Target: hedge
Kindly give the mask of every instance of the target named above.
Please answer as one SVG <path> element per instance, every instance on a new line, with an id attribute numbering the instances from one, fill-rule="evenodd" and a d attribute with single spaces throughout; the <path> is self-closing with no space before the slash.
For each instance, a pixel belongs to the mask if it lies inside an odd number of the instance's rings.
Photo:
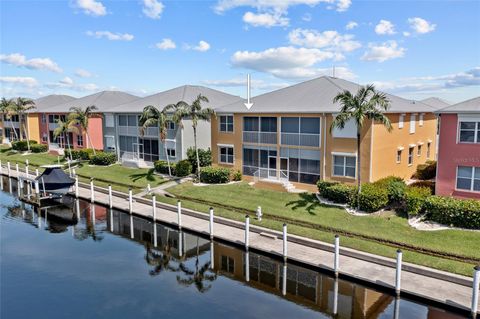
<path id="1" fill-rule="evenodd" d="M 427 198 L 432 194 L 429 188 L 424 187 L 408 186 L 405 191 L 404 206 L 404 210 L 410 215 L 416 215 L 421 212 L 422 212 L 424 208 L 424 204 Z"/>
<path id="2" fill-rule="evenodd" d="M 230 176 L 231 170 L 227 168 L 209 166 L 209 167 L 202 168 L 200 174 L 200 181 L 204 183 L 214 184 L 225 183 L 229 182 L 230 180 Z"/>
<path id="3" fill-rule="evenodd" d="M 435 178 L 436 174 L 436 169 L 437 163 L 438 162 L 429 160 L 426 163 L 418 165 L 416 171 L 414 175 L 417 179 L 424 180 L 429 180 Z"/>
<path id="4" fill-rule="evenodd" d="M 422 181 L 417 181 L 409 185 L 409 186 L 420 187 L 430 188 L 432 195 L 435 191 L 435 183 L 434 181 L 424 180 L 420 180 Z"/>
<path id="5" fill-rule="evenodd" d="M 96 155 L 91 156 L 89 163 L 93 165 L 107 166 L 110 165 L 114 164 L 117 160 L 117 158 L 116 153 L 110 152 L 97 152 Z"/>
<path id="6" fill-rule="evenodd" d="M 480 201 L 471 199 L 472 200 L 463 200 L 450 197 L 432 196 L 425 200 L 424 207 L 428 219 L 443 224 L 459 227 L 474 229 L 480 229 Z"/>
<path id="7" fill-rule="evenodd" d="M 351 205 L 354 203 L 357 190 L 358 189 L 354 186 L 349 185 L 345 184 L 335 183 L 332 185 L 324 188 L 324 190 L 321 194 L 321 196 L 336 203 L 347 204 Z"/>
<path id="8" fill-rule="evenodd" d="M 67 158 L 70 156 L 70 152 L 71 152 L 72 160 L 90 160 L 94 153 L 93 149 L 78 149 L 76 150 L 72 149 L 71 151 L 67 150 L 65 150 L 65 158 Z"/>
<path id="9" fill-rule="evenodd" d="M 167 161 L 159 160 L 154 162 L 154 167 L 156 172 L 163 174 L 169 174 L 168 165 Z M 170 162 L 170 165 L 171 173 L 174 177 L 176 174 L 176 163 L 172 162 Z"/>
<path id="10" fill-rule="evenodd" d="M 212 165 L 212 156 L 210 148 L 206 149 L 202 149 L 198 148 L 199 157 L 200 167 L 207 167 Z M 191 147 L 187 149 L 187 158 L 191 164 L 192 166 L 192 170 L 195 174 L 197 170 L 197 168 L 196 153 L 194 148 L 192 147 Z"/>
<path id="11" fill-rule="evenodd" d="M 48 148 L 48 146 L 44 144 L 33 144 L 35 145 L 31 145 L 31 149 L 32 153 L 40 153 L 47 152 Z"/>
<path id="12" fill-rule="evenodd" d="M 234 181 L 241 181 L 242 179 L 242 174 L 240 170 L 237 170 L 232 172 L 231 180 Z"/>
<path id="13" fill-rule="evenodd" d="M 192 166 L 189 160 L 187 159 L 183 160 L 182 160 L 176 163 L 175 168 L 175 175 L 179 177 L 182 177 L 190 175 L 192 172 Z M 167 168 L 167 173 L 168 171 L 168 166 Z"/>
<path id="14" fill-rule="evenodd" d="M 399 204 L 403 201 L 406 185 L 403 179 L 399 177 L 393 176 L 388 176 L 377 181 L 372 184 L 379 186 L 378 187 L 386 189 L 388 193 L 389 204 Z"/>
<path id="15" fill-rule="evenodd" d="M 361 192 L 358 196 L 358 203 L 361 210 L 368 212 L 374 212 L 379 210 L 383 208 L 388 205 L 389 201 L 389 193 L 387 188 L 380 186 L 376 184 L 363 184 L 362 187 Z"/>
<path id="16" fill-rule="evenodd" d="M 317 183 L 317 187 L 321 196 L 324 197 L 325 197 L 325 191 L 328 187 L 339 184 L 338 182 L 330 181 L 325 181 L 319 180 Z"/>
<path id="17" fill-rule="evenodd" d="M 28 149 L 28 145 L 27 140 L 22 140 L 20 141 L 15 141 L 10 144 L 12 144 L 12 148 L 13 150 L 22 151 L 27 151 Z M 30 146 L 37 144 L 37 141 L 33 140 L 29 140 Z"/>

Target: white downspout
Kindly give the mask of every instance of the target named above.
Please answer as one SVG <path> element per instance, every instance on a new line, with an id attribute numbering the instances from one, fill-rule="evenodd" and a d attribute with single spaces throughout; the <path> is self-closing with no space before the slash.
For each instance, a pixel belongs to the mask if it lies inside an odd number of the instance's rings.
<path id="1" fill-rule="evenodd" d="M 326 130 L 327 122 L 326 115 L 327 114 L 323 113 L 324 122 L 323 135 L 323 146 L 322 144 L 323 150 L 323 164 L 322 168 L 323 168 L 322 176 L 322 180 L 325 180 L 326 170 Z"/>

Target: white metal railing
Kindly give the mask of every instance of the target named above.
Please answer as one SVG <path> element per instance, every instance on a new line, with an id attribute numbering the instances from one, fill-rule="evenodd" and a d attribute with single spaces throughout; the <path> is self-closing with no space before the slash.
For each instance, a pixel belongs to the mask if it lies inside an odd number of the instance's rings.
<path id="1" fill-rule="evenodd" d="M 244 131 L 243 134 L 243 142 L 250 143 L 272 144 L 277 144 L 277 134 L 276 132 L 272 132 L 250 131 Z"/>
<path id="2" fill-rule="evenodd" d="M 320 134 L 300 133 L 281 133 L 281 145 L 303 146 L 320 147 Z"/>
<path id="3" fill-rule="evenodd" d="M 283 170 L 280 170 L 280 180 L 283 181 L 288 181 L 289 179 L 288 174 L 289 173 Z"/>

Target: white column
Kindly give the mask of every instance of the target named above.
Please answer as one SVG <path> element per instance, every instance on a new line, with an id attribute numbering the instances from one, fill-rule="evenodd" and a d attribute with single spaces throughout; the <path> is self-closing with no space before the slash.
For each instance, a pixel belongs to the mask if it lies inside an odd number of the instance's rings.
<path id="1" fill-rule="evenodd" d="M 15 166 L 16 168 L 17 179 L 19 176 L 19 166 L 17 162 Z"/>
<path id="2" fill-rule="evenodd" d="M 153 220 L 155 223 L 156 219 L 156 197 L 154 194 L 152 197 L 152 212 Z"/>
<path id="3" fill-rule="evenodd" d="M 11 174 L 11 166 L 10 162 L 7 162 L 7 169 L 8 175 L 10 178 Z"/>
<path id="4" fill-rule="evenodd" d="M 149 182 L 147 185 L 147 194 L 150 194 L 151 190 L 151 186 Z"/>
<path id="5" fill-rule="evenodd" d="M 78 198 L 79 194 L 79 190 L 78 177 L 75 177 L 75 197 Z"/>
<path id="6" fill-rule="evenodd" d="M 129 198 L 128 196 L 129 204 L 129 211 L 131 215 L 133 208 L 133 206 L 132 190 L 130 187 L 129 189 L 129 196 L 128 194 Z"/>
<path id="7" fill-rule="evenodd" d="M 245 226 L 245 249 L 248 250 L 249 248 L 249 234 L 250 220 L 249 215 L 246 215 Z"/>
<path id="8" fill-rule="evenodd" d="M 40 192 L 39 181 L 37 180 L 35 180 L 35 192 L 37 197 L 39 196 Z"/>
<path id="9" fill-rule="evenodd" d="M 91 203 L 94 203 L 95 200 L 94 195 L 95 195 L 94 192 L 94 187 L 93 178 L 91 178 L 90 182 L 91 198 Z"/>
<path id="10" fill-rule="evenodd" d="M 340 244 L 340 240 L 338 235 L 335 235 L 334 255 L 334 269 L 335 275 L 338 275 L 339 269 L 339 254 Z"/>
<path id="11" fill-rule="evenodd" d="M 109 203 L 109 208 L 112 208 L 113 206 L 112 193 L 112 189 L 111 185 L 108 185 L 108 189 Z"/>
<path id="12" fill-rule="evenodd" d="M 35 173 L 36 177 L 40 176 L 39 175 L 39 170 L 37 169 L 36 168 Z"/>
<path id="13" fill-rule="evenodd" d="M 209 226 L 210 238 L 213 239 L 214 227 L 214 212 L 212 207 L 210 207 L 209 212 L 210 221 Z"/>
<path id="14" fill-rule="evenodd" d="M 177 223 L 180 230 L 182 227 L 182 207 L 181 202 L 179 199 L 177 202 L 177 219 L 178 217 Z"/>
<path id="15" fill-rule="evenodd" d="M 398 296 L 396 296 L 394 302 L 394 312 L 393 319 L 399 319 L 399 311 L 400 301 L 400 297 Z"/>
<path id="16" fill-rule="evenodd" d="M 402 252 L 399 248 L 397 251 L 396 268 L 396 272 L 395 291 L 397 295 L 399 295 L 401 290 L 401 279 L 402 261 Z"/>
<path id="17" fill-rule="evenodd" d="M 287 225 L 285 224 L 283 224 L 283 256 L 286 261 L 287 257 L 288 254 L 287 251 L 287 239 L 288 241 L 287 234 Z"/>
<path id="18" fill-rule="evenodd" d="M 474 267 L 473 280 L 472 302 L 471 313 L 472 311 L 472 316 L 474 319 L 478 311 L 479 292 L 480 286 L 480 265 L 479 267 L 478 265 Z"/>

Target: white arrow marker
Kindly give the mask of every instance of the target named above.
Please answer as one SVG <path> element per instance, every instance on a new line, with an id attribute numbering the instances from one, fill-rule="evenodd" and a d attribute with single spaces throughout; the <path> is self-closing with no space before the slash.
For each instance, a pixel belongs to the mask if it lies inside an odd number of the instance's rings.
<path id="1" fill-rule="evenodd" d="M 245 107 L 249 110 L 253 105 L 250 100 L 251 96 L 251 87 L 250 74 L 247 74 L 247 103 L 244 103 Z"/>

